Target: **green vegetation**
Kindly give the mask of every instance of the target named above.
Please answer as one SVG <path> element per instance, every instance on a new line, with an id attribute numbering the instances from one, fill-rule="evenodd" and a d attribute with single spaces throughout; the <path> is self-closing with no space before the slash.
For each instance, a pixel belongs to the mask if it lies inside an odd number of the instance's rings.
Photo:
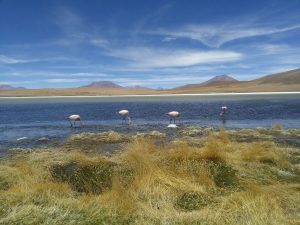
<path id="1" fill-rule="evenodd" d="M 211 129 L 187 128 L 179 132 L 181 136 L 168 144 L 164 133 L 154 132 L 129 136 L 111 132 L 96 134 L 82 134 L 71 137 L 62 146 L 51 149 L 34 149 L 30 151 L 12 151 L 4 158 L 0 159 L 0 224 L 136 224 L 234 224 L 238 225 L 245 224 L 300 224 L 300 151 L 299 147 L 278 141 L 286 137 L 298 139 L 300 135 L 300 130 L 269 129 L 216 131 Z M 119 149 L 110 153 L 101 152 L 102 145 L 118 144 Z M 91 149 L 87 149 L 85 143 L 90 143 Z"/>

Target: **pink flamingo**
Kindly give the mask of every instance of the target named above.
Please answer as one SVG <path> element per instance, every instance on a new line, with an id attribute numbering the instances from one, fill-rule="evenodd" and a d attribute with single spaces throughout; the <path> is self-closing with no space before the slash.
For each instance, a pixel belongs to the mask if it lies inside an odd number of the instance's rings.
<path id="1" fill-rule="evenodd" d="M 168 115 L 170 118 L 170 125 L 173 119 L 174 123 L 175 125 L 175 120 L 178 119 L 180 123 L 180 113 L 176 111 L 172 111 L 165 114 Z"/>
<path id="2" fill-rule="evenodd" d="M 122 118 L 122 124 L 123 124 L 125 120 L 126 123 L 126 118 L 128 120 L 128 124 L 132 124 L 130 123 L 132 122 L 130 116 L 129 115 L 129 111 L 127 110 L 122 110 L 116 113 L 119 114 Z"/>
<path id="3" fill-rule="evenodd" d="M 222 106 L 221 109 L 220 116 L 224 116 L 227 112 L 227 108 L 228 110 L 227 106 Z"/>
<path id="4" fill-rule="evenodd" d="M 80 122 L 80 126 L 83 126 L 83 122 L 81 121 L 81 117 L 78 115 L 71 115 L 66 119 L 68 119 L 71 125 L 72 128 L 74 124 L 74 127 L 76 125 L 76 121 L 79 121 Z M 73 120 L 73 124 L 72 122 Z"/>

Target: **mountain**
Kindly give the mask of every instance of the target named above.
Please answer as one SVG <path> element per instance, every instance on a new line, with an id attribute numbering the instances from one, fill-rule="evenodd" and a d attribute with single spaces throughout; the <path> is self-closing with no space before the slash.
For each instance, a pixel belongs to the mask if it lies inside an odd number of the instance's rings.
<path id="1" fill-rule="evenodd" d="M 229 82 L 233 83 L 231 82 L 237 82 L 239 81 L 234 78 L 228 75 L 218 75 L 220 76 L 216 76 L 210 79 L 205 82 L 201 83 L 202 86 L 211 85 L 223 83 Z"/>
<path id="2" fill-rule="evenodd" d="M 22 87 L 15 87 L 8 85 L 0 85 L 0 90 L 23 90 L 26 88 Z"/>
<path id="3" fill-rule="evenodd" d="M 228 76 L 224 75 L 215 77 L 207 81 L 200 84 L 191 84 L 183 86 L 178 87 L 172 90 L 173 93 L 196 93 L 219 92 L 279 92 L 300 91 L 300 69 L 293 70 L 274 74 L 261 77 L 253 80 L 247 81 L 238 81 Z"/>
<path id="4" fill-rule="evenodd" d="M 126 86 L 126 88 L 131 89 L 143 89 L 148 90 L 152 90 L 154 89 L 150 88 L 138 85 L 133 85 L 135 86 Z"/>
<path id="5" fill-rule="evenodd" d="M 286 84 L 284 85 L 293 84 L 300 84 L 300 69 L 295 69 L 297 70 L 286 71 L 288 72 L 283 72 L 275 74 L 269 75 L 253 80 L 252 82 L 256 82 L 260 84 L 276 84 L 274 83 L 281 84 Z"/>
<path id="6" fill-rule="evenodd" d="M 88 88 L 123 88 L 123 87 L 119 85 L 114 83 L 115 82 L 107 81 L 95 81 L 97 82 L 92 82 L 91 84 L 84 86 L 81 87 Z"/>
<path id="7" fill-rule="evenodd" d="M 227 75 L 217 76 L 205 82 L 198 84 L 191 84 L 172 89 L 149 89 L 139 86 L 123 87 L 112 82 L 108 81 L 100 81 L 94 82 L 86 86 L 79 88 L 75 88 L 31 89 L 21 90 L 25 88 L 19 88 L 6 85 L 0 85 L 0 96 L 75 96 L 79 95 L 86 96 L 109 95 L 143 95 L 150 94 L 148 95 L 171 94 L 188 94 L 211 93 L 239 93 L 262 92 L 300 92 L 300 69 L 293 70 L 265 76 L 249 81 L 239 81 Z"/>
<path id="8" fill-rule="evenodd" d="M 196 88 L 199 87 L 206 86 L 223 85 L 235 83 L 238 83 L 239 81 L 232 77 L 228 75 L 218 75 L 220 76 L 216 76 L 202 83 L 198 84 L 190 84 L 178 87 L 176 89 Z"/>
<path id="9" fill-rule="evenodd" d="M 87 88 L 114 88 L 131 89 L 138 89 L 151 90 L 153 89 L 145 87 L 138 85 L 128 86 L 124 87 L 113 82 L 109 81 L 95 81 L 97 82 L 92 82 L 91 84 L 84 86 L 80 87 Z"/>

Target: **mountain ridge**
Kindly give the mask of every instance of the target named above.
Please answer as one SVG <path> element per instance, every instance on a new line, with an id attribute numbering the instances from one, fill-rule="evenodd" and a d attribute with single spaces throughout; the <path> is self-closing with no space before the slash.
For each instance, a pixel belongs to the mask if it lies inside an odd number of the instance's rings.
<path id="1" fill-rule="evenodd" d="M 123 88 L 122 86 L 115 83 L 111 81 L 94 81 L 87 85 L 79 87 L 82 88 Z"/>
<path id="2" fill-rule="evenodd" d="M 239 82 L 241 82 L 231 76 L 225 74 L 223 75 L 219 75 L 215 76 L 208 80 L 201 83 L 192 84 L 188 84 L 176 87 L 174 89 L 190 88 L 194 88 L 204 86 L 222 85 L 232 83 Z"/>
<path id="3" fill-rule="evenodd" d="M 23 87 L 16 87 L 9 85 L 2 84 L 2 86 L 0 83 L 0 90 L 23 90 L 27 89 Z"/>

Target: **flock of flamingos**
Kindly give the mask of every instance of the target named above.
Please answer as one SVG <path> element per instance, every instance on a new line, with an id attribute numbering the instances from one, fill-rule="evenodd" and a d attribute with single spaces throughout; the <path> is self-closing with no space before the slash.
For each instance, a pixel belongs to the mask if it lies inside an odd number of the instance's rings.
<path id="1" fill-rule="evenodd" d="M 170 118 L 170 122 L 169 127 L 176 127 L 176 120 L 180 121 L 180 113 L 177 111 L 172 111 L 165 114 Z M 115 113 L 122 117 L 122 125 L 127 119 L 129 125 L 132 121 L 130 117 L 129 112 L 129 111 L 124 109 Z M 81 119 L 80 115 L 70 115 L 67 119 L 69 120 L 71 127 L 76 126 L 76 122 L 77 120 L 80 124 L 80 126 L 83 126 L 83 123 Z M 227 106 L 222 106 L 221 109 L 220 116 L 224 116 L 226 114 L 227 110 Z M 174 122 L 172 125 L 172 121 Z"/>

